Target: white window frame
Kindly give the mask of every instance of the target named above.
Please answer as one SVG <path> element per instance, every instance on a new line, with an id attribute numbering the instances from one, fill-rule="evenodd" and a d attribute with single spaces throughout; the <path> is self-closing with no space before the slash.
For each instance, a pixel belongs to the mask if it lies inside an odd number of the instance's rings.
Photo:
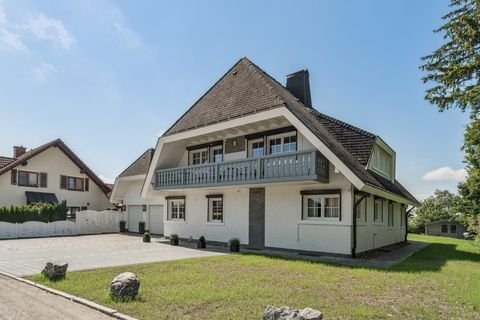
<path id="1" fill-rule="evenodd" d="M 357 221 L 367 222 L 367 201 L 368 197 L 364 197 L 358 204 L 355 209 L 355 216 Z M 354 199 L 354 203 L 355 203 L 363 196 L 359 195 L 355 195 Z"/>
<path id="2" fill-rule="evenodd" d="M 223 196 L 219 195 L 217 196 L 207 196 L 208 205 L 207 222 L 207 223 L 212 224 L 224 224 L 224 203 Z M 217 203 L 214 202 L 218 202 L 219 200 L 221 204 L 219 207 Z M 216 212 L 217 217 L 215 220 L 214 216 Z M 218 219 L 218 215 L 222 215 L 220 219 Z M 221 213 L 218 212 L 218 209 L 220 209 Z"/>
<path id="3" fill-rule="evenodd" d="M 186 211 L 185 198 L 183 197 L 171 197 L 173 198 L 168 198 L 166 199 L 167 203 L 167 220 L 172 221 L 185 221 L 186 219 Z"/>
<path id="4" fill-rule="evenodd" d="M 392 178 L 394 166 L 393 162 L 395 157 L 378 145 L 376 145 L 373 152 L 372 157 L 372 162 L 371 166 L 376 172 L 385 177 L 391 180 Z"/>
<path id="5" fill-rule="evenodd" d="M 375 198 L 374 201 L 374 223 L 383 223 L 383 212 L 384 200 L 380 198 Z M 380 211 L 378 213 L 377 206 L 378 204 L 379 206 Z"/>
<path id="6" fill-rule="evenodd" d="M 394 206 L 393 202 L 388 202 L 388 210 L 387 208 L 388 215 L 388 219 L 387 225 L 389 228 L 393 228 L 394 226 Z"/>
<path id="7" fill-rule="evenodd" d="M 210 155 L 211 163 L 219 163 L 224 161 L 223 145 L 218 145 L 216 146 L 210 147 Z M 221 160 L 217 161 L 215 155 L 216 150 L 221 152 Z"/>
<path id="8" fill-rule="evenodd" d="M 321 220 L 336 221 L 340 221 L 341 217 L 341 198 L 340 194 L 331 193 L 333 194 L 304 194 L 302 198 L 302 220 Z M 309 202 L 308 200 L 313 200 L 317 202 L 320 201 L 320 211 L 319 216 L 310 217 L 308 216 Z M 327 199 L 337 199 L 338 203 L 338 206 L 332 207 L 326 207 Z M 337 209 L 337 213 L 336 216 L 331 216 L 327 217 L 326 214 L 328 208 Z M 318 208 L 316 205 L 312 208 Z"/>
<path id="9" fill-rule="evenodd" d="M 297 132 L 295 131 L 290 131 L 280 134 L 267 136 L 266 138 L 267 142 L 266 150 L 268 151 L 267 153 L 268 155 L 272 154 L 271 152 L 271 140 L 280 139 L 280 151 L 273 154 L 289 153 L 298 151 L 298 143 Z M 295 150 L 293 150 L 285 151 L 285 139 L 287 138 L 295 138 Z"/>
<path id="10" fill-rule="evenodd" d="M 189 160 L 190 165 L 198 165 L 207 164 L 209 159 L 208 154 L 208 148 L 201 148 L 203 149 L 198 149 L 192 150 L 188 153 L 190 153 Z M 198 155 L 199 157 L 199 163 L 194 163 L 194 159 L 195 155 Z M 205 159 L 204 157 L 205 155 Z"/>
<path id="11" fill-rule="evenodd" d="M 251 158 L 264 157 L 266 148 L 265 143 L 263 136 L 262 138 L 254 139 L 248 141 L 248 157 Z M 263 143 L 263 153 L 258 155 L 254 156 L 253 148 L 254 144 L 258 144 L 256 143 Z"/>

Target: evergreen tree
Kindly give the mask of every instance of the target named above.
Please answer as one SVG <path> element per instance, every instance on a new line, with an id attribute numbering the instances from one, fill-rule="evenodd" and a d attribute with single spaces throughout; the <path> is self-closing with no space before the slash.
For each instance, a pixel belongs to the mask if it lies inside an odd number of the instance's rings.
<path id="1" fill-rule="evenodd" d="M 476 117 L 480 110 L 480 15 L 479 0 L 451 0 L 450 6 L 454 9 L 442 18 L 446 23 L 433 32 L 444 34 L 445 43 L 431 54 L 422 58 L 424 64 L 420 68 L 427 73 L 423 78 L 424 83 L 435 83 L 431 88 L 427 89 L 425 99 L 438 107 L 439 111 L 451 108 L 458 108 L 463 111 L 470 110 L 472 118 Z"/>

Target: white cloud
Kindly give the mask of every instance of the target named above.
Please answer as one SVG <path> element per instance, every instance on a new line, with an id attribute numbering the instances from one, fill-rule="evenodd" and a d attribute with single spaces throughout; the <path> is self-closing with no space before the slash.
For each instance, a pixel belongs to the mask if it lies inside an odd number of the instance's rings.
<path id="1" fill-rule="evenodd" d="M 54 66 L 50 64 L 43 62 L 42 64 L 33 70 L 35 79 L 36 79 L 41 82 L 45 82 L 52 73 L 54 73 L 58 72 L 57 68 Z"/>
<path id="2" fill-rule="evenodd" d="M 62 21 L 48 17 L 45 14 L 41 13 L 36 16 L 28 18 L 26 24 L 24 25 L 24 29 L 32 34 L 39 39 L 43 40 L 52 41 L 55 46 L 61 47 L 68 50 L 75 41 L 75 39 L 72 34 L 68 31 Z"/>
<path id="3" fill-rule="evenodd" d="M 128 46 L 132 48 L 136 48 L 140 47 L 142 43 L 141 42 L 139 35 L 129 28 L 117 22 L 113 23 L 114 28 L 123 40 L 126 42 Z"/>
<path id="4" fill-rule="evenodd" d="M 7 29 L 0 28 L 0 46 L 3 46 L 11 50 L 26 50 L 26 48 L 20 38 L 20 35 L 16 33 L 8 31 Z"/>
<path id="5" fill-rule="evenodd" d="M 442 167 L 428 172 L 421 178 L 424 180 L 449 180 L 462 181 L 466 179 L 467 173 L 465 169 L 461 169 L 455 170 L 450 167 Z"/>
<path id="6" fill-rule="evenodd" d="M 99 178 L 105 183 L 109 184 L 113 184 L 115 180 L 116 179 L 109 178 L 105 176 L 101 175 L 99 175 Z"/>

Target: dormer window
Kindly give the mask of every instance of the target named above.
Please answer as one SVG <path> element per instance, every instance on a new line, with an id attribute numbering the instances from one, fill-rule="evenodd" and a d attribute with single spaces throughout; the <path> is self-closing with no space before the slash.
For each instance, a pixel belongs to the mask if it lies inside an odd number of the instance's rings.
<path id="1" fill-rule="evenodd" d="M 377 145 L 374 149 L 371 161 L 371 166 L 375 171 L 389 179 L 392 179 L 393 171 L 393 157 L 389 153 L 379 146 Z"/>

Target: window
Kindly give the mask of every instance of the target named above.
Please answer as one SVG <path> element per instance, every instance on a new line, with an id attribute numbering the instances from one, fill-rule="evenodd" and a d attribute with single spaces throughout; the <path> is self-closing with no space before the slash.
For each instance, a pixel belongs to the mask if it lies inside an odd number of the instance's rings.
<path id="1" fill-rule="evenodd" d="M 284 137 L 284 152 L 293 152 L 297 151 L 297 137 L 295 136 L 287 136 L 289 137 Z"/>
<path id="2" fill-rule="evenodd" d="M 204 150 L 192 151 L 191 154 L 191 164 L 194 165 L 206 164 L 208 161 L 208 153 L 206 149 L 202 149 Z"/>
<path id="3" fill-rule="evenodd" d="M 385 176 L 390 179 L 391 179 L 392 175 L 393 165 L 393 157 L 380 147 L 377 145 L 374 150 L 372 158 L 372 167 L 381 174 Z"/>
<path id="4" fill-rule="evenodd" d="M 441 232 L 444 233 L 448 233 L 448 225 L 442 225 L 441 228 Z"/>
<path id="5" fill-rule="evenodd" d="M 251 157 L 254 158 L 264 156 L 264 142 L 263 140 L 261 141 L 252 142 L 251 153 Z"/>
<path id="6" fill-rule="evenodd" d="M 208 196 L 208 222 L 215 223 L 223 223 L 223 197 L 221 196 Z"/>
<path id="7" fill-rule="evenodd" d="M 394 225 L 394 207 L 392 202 L 389 202 L 388 205 L 388 227 L 393 227 Z"/>
<path id="8" fill-rule="evenodd" d="M 362 221 L 366 221 L 367 207 L 367 199 L 366 197 L 362 199 L 360 203 L 358 203 L 355 209 L 356 217 L 356 219 Z M 360 195 L 355 195 L 355 204 L 362 196 Z"/>
<path id="9" fill-rule="evenodd" d="M 74 220 L 76 219 L 76 216 L 77 212 L 81 211 L 80 208 L 81 207 L 68 207 L 67 215 L 67 219 Z"/>
<path id="10" fill-rule="evenodd" d="M 383 200 L 384 199 L 376 198 L 374 202 L 374 222 L 383 222 Z"/>
<path id="11" fill-rule="evenodd" d="M 308 194 L 303 196 L 303 219 L 323 219 L 321 218 L 330 219 L 340 219 L 340 194 Z"/>
<path id="12" fill-rule="evenodd" d="M 282 139 L 280 138 L 269 139 L 269 154 L 277 154 L 282 152 Z"/>
<path id="13" fill-rule="evenodd" d="M 455 225 L 450 225 L 450 233 L 452 234 L 456 234 L 457 232 L 457 226 Z"/>
<path id="14" fill-rule="evenodd" d="M 47 173 L 40 173 L 39 178 L 39 186 L 42 188 L 46 188 L 47 186 Z"/>
<path id="15" fill-rule="evenodd" d="M 222 162 L 223 160 L 223 148 L 222 146 L 218 146 L 211 149 L 212 151 L 212 157 L 211 157 L 214 163 Z"/>
<path id="16" fill-rule="evenodd" d="M 76 177 L 60 175 L 60 188 L 63 189 L 71 190 L 76 191 L 84 191 L 85 189 L 85 180 L 89 180 L 80 177 Z"/>
<path id="17" fill-rule="evenodd" d="M 34 187 L 38 187 L 38 173 L 34 172 L 20 171 L 18 171 L 18 186 Z"/>
<path id="18" fill-rule="evenodd" d="M 168 220 L 185 220 L 185 199 L 186 198 L 182 197 L 180 198 L 167 198 L 167 200 Z"/>

